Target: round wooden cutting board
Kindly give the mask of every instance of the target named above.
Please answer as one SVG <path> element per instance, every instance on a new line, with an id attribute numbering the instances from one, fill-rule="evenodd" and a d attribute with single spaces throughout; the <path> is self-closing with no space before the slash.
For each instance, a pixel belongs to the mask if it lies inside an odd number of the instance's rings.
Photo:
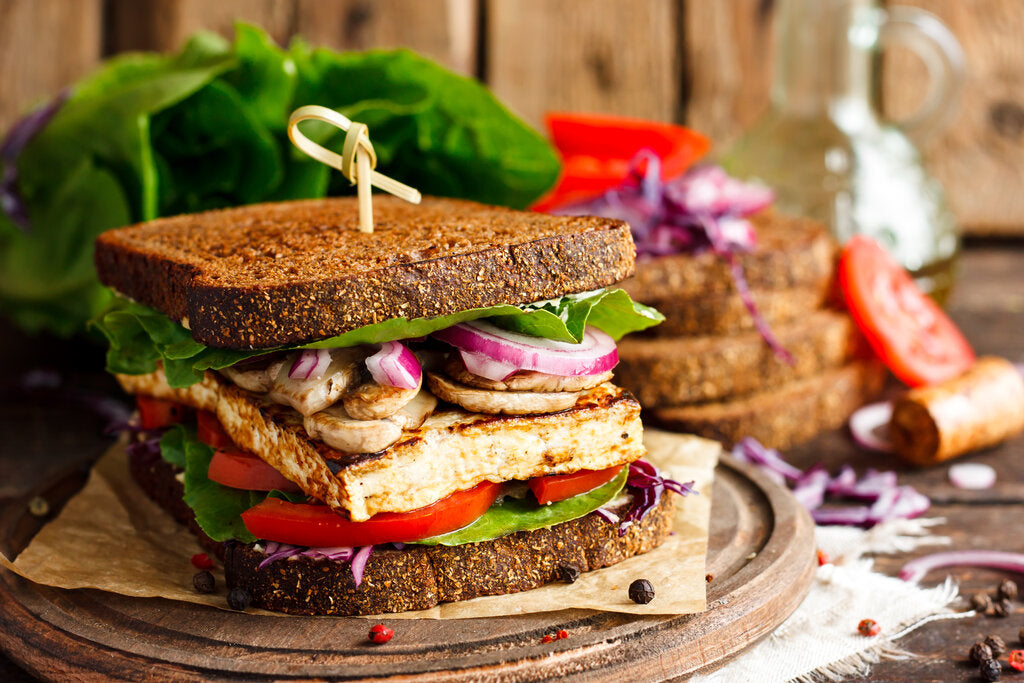
<path id="1" fill-rule="evenodd" d="M 556 678 L 619 681 L 662 680 L 718 665 L 765 635 L 792 613 L 810 588 L 816 566 L 812 521 L 790 494 L 753 469 L 723 457 L 714 483 L 708 561 L 708 611 L 683 617 L 638 617 L 625 614 L 568 610 L 552 613 L 483 619 L 399 621 L 400 636 L 383 648 L 367 644 L 368 620 L 356 618 L 273 618 L 234 613 L 160 599 L 138 599 L 92 590 L 60 590 L 34 584 L 0 569 L 0 647 L 29 671 L 48 680 L 87 676 L 99 678 L 202 680 L 248 679 L 359 678 L 389 679 L 427 673 L 432 680 L 459 681 L 497 678 L 526 681 Z M 18 506 L 0 507 L 0 539 L 18 549 L 30 523 L 22 500 Z M 572 634 L 568 639 L 542 645 L 542 635 L 564 628 Z"/>

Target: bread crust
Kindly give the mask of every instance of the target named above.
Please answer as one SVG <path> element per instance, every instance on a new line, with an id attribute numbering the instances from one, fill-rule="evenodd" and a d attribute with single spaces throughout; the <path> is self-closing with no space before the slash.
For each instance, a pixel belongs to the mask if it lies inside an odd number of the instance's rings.
<path id="1" fill-rule="evenodd" d="M 626 338 L 619 343 L 618 350 L 620 362 L 615 371 L 615 382 L 633 393 L 645 409 L 715 400 L 761 391 L 842 365 L 861 345 L 860 336 L 848 315 L 833 310 L 811 311 L 798 321 L 772 328 L 776 337 L 795 359 L 792 366 L 778 357 L 756 331 L 737 335 L 669 338 Z"/>
<path id="2" fill-rule="evenodd" d="M 726 401 L 655 409 L 649 413 L 654 423 L 667 429 L 690 433 L 717 440 L 730 447 L 744 437 L 753 437 L 767 447 L 784 449 L 810 439 L 820 432 L 841 426 L 853 411 L 880 394 L 887 376 L 885 368 L 875 360 L 853 361 L 842 367 L 784 384 L 767 391 Z"/>
<path id="3" fill-rule="evenodd" d="M 739 334 L 756 330 L 755 319 L 740 296 L 734 292 L 719 292 L 688 298 L 659 299 L 645 302 L 655 308 L 665 316 L 665 321 L 643 332 L 640 336 L 664 337 L 727 335 Z M 751 295 L 759 313 L 770 328 L 786 325 L 794 322 L 825 305 L 829 297 L 831 281 L 826 278 L 812 286 L 773 290 L 769 289 L 752 291 Z"/>
<path id="4" fill-rule="evenodd" d="M 227 588 L 243 587 L 253 598 L 253 606 L 292 614 L 350 616 L 428 609 L 440 603 L 529 590 L 559 580 L 559 566 L 571 565 L 584 572 L 608 566 L 659 547 L 671 532 L 675 503 L 673 494 L 663 495 L 657 507 L 620 537 L 615 524 L 610 524 L 594 513 L 545 529 L 515 533 L 499 539 L 453 547 L 407 545 L 403 550 L 375 549 L 366 566 L 361 584 L 357 589 L 349 564 L 302 557 L 274 562 L 263 569 L 257 568 L 266 556 L 252 544 L 212 542 L 199 528 L 189 507 L 182 501 L 183 487 L 175 477 L 177 469 L 154 454 L 130 457 L 131 475 L 151 499 L 199 537 L 203 547 L 223 558 Z"/>
<path id="5" fill-rule="evenodd" d="M 385 195 L 374 199 L 375 233 L 359 233 L 356 198 L 349 197 L 264 204 L 160 219 L 103 233 L 96 241 L 95 261 L 100 280 L 121 294 L 160 311 L 190 328 L 196 340 L 211 347 L 266 348 L 321 339 L 396 317 L 433 317 L 484 306 L 527 303 L 607 286 L 631 275 L 635 252 L 627 223 L 605 218 L 555 216 L 491 207 L 463 200 L 426 198 L 419 207 Z"/>
<path id="6" fill-rule="evenodd" d="M 838 247 L 824 226 L 810 219 L 790 217 L 766 210 L 751 219 L 756 228 L 758 241 L 756 248 L 748 253 L 737 253 L 737 259 L 751 290 L 772 290 L 808 287 L 831 277 Z M 736 289 L 728 261 L 710 251 L 697 254 L 686 253 L 645 259 L 638 262 L 635 275 L 621 284 L 632 298 L 645 303 L 674 298 L 692 299 L 715 293 L 735 293 Z"/>

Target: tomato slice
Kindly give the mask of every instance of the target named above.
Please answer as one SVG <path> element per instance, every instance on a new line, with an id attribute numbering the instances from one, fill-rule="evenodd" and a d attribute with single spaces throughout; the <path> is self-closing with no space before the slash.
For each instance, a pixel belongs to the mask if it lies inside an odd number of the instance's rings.
<path id="1" fill-rule="evenodd" d="M 686 127 L 642 119 L 600 114 L 561 112 L 549 112 L 545 119 L 551 138 L 563 158 L 563 172 L 555 188 L 533 206 L 534 210 L 543 211 L 591 198 L 619 185 L 628 177 L 631 162 L 641 150 L 651 150 L 661 161 L 661 176 L 666 179 L 678 176 L 706 153 L 710 146 L 708 138 Z"/>
<path id="2" fill-rule="evenodd" d="M 210 462 L 207 475 L 210 480 L 228 487 L 257 491 L 279 490 L 286 492 L 297 492 L 301 490 L 297 485 L 284 477 L 281 473 L 258 457 L 250 453 L 232 449 L 220 449 L 215 452 Z"/>
<path id="3" fill-rule="evenodd" d="M 939 383 L 962 373 L 971 367 L 975 360 L 975 354 L 961 332 L 937 304 L 920 290 L 906 271 L 874 240 L 866 236 L 855 236 L 844 247 L 839 262 L 839 282 L 851 315 L 877 355 L 901 381 L 912 387 Z"/>
<path id="4" fill-rule="evenodd" d="M 137 393 L 135 397 L 140 417 L 140 421 L 142 429 L 155 429 L 169 426 L 182 422 L 192 414 L 192 409 L 184 404 Z"/>
<path id="5" fill-rule="evenodd" d="M 232 439 L 224 430 L 216 415 L 208 411 L 198 411 L 197 416 L 198 436 L 199 440 L 215 449 L 234 450 L 236 447 Z"/>
<path id="6" fill-rule="evenodd" d="M 594 489 L 612 480 L 621 470 L 623 465 L 601 470 L 582 470 L 574 473 L 562 475 L 551 475 L 530 479 L 527 483 L 540 504 L 546 504 L 566 499 Z"/>
<path id="7" fill-rule="evenodd" d="M 262 539 L 310 547 L 361 546 L 390 542 L 413 541 L 457 530 L 475 521 L 491 506 L 501 490 L 501 485 L 491 482 L 482 482 L 472 489 L 456 492 L 431 505 L 405 513 L 380 513 L 363 522 L 352 522 L 324 505 L 295 504 L 271 497 L 241 514 L 244 524 L 251 533 Z"/>

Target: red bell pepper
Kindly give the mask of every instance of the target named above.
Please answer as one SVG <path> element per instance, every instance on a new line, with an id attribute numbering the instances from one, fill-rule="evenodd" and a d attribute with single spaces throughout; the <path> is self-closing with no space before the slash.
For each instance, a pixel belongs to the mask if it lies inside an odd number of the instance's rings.
<path id="1" fill-rule="evenodd" d="M 686 127 L 641 119 L 599 114 L 551 112 L 544 118 L 551 137 L 563 158 L 563 172 L 555 188 L 535 203 L 533 210 L 543 211 L 595 197 L 619 185 L 628 177 L 631 162 L 640 151 L 648 149 L 661 159 L 663 179 L 667 180 L 682 174 L 710 148 L 710 142 L 706 137 Z"/>

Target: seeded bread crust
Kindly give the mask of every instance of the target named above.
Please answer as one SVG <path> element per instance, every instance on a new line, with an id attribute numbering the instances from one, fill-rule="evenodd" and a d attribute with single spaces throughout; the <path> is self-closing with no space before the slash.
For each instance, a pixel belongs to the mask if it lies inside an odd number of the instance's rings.
<path id="1" fill-rule="evenodd" d="M 773 290 L 810 287 L 831 277 L 838 247 L 822 225 L 810 219 L 789 217 L 772 212 L 764 212 L 751 218 L 757 231 L 758 244 L 752 252 L 736 256 L 751 290 Z M 675 298 L 694 299 L 714 293 L 737 292 L 728 261 L 711 252 L 699 254 L 681 254 L 645 259 L 638 262 L 635 275 L 621 285 L 634 299 L 646 303 Z"/>
<path id="2" fill-rule="evenodd" d="M 654 423 L 670 430 L 694 434 L 717 440 L 730 447 L 744 437 L 753 437 L 769 448 L 784 449 L 808 440 L 823 431 L 840 427 L 854 410 L 877 397 L 882 391 L 887 375 L 885 368 L 875 360 L 861 360 L 809 377 L 790 382 L 764 392 L 721 402 L 653 409 L 649 416 Z"/>
<path id="3" fill-rule="evenodd" d="M 181 499 L 182 487 L 175 477 L 175 468 L 156 456 L 131 457 L 131 471 L 137 483 L 157 504 L 199 536 L 205 548 L 223 558 L 227 586 L 245 588 L 253 598 L 253 606 L 292 614 L 345 616 L 379 614 L 431 608 L 440 603 L 529 590 L 559 580 L 559 566 L 572 565 L 582 573 L 614 564 L 638 554 L 646 553 L 663 543 L 671 531 L 675 503 L 673 495 L 663 495 L 658 506 L 620 537 L 615 526 L 594 513 L 545 529 L 517 533 L 490 541 L 453 547 L 408 545 L 403 550 L 376 549 L 369 558 L 360 587 L 355 586 L 350 565 L 302 557 L 278 561 L 262 569 L 257 568 L 266 556 L 252 545 L 214 542 L 199 530 L 191 510 Z"/>
<path id="4" fill-rule="evenodd" d="M 635 252 L 627 223 L 596 217 L 559 217 L 487 206 L 462 200 L 425 198 L 419 207 L 383 194 L 374 198 L 374 234 L 358 232 L 358 211 L 355 197 L 272 203 L 160 219 L 103 233 L 96 241 L 95 264 L 101 281 L 127 297 L 154 308 L 189 327 L 196 340 L 209 346 L 233 348 L 266 348 L 321 339 L 395 317 L 431 317 L 502 303 L 521 304 L 607 286 L 631 275 Z"/>
<path id="5" fill-rule="evenodd" d="M 619 364 L 615 370 L 615 382 L 635 395 L 645 409 L 721 399 L 765 390 L 842 365 L 860 347 L 861 339 L 848 315 L 836 311 L 822 310 L 809 313 L 796 322 L 771 328 L 779 341 L 794 357 L 794 365 L 779 359 L 756 331 L 730 336 L 659 338 L 627 337 L 618 344 Z"/>

